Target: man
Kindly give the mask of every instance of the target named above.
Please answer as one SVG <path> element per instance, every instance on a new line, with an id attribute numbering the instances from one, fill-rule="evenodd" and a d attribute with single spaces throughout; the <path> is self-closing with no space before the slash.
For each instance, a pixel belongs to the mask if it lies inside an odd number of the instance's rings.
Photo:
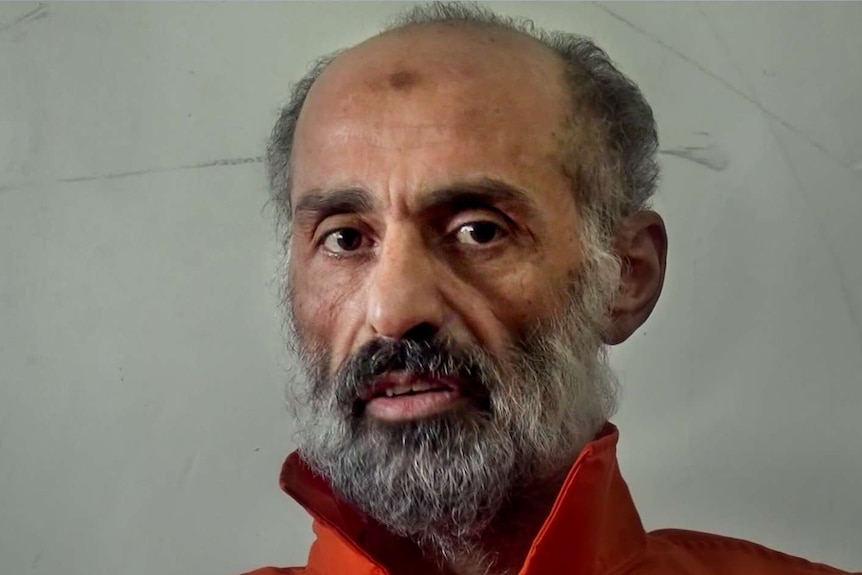
<path id="1" fill-rule="evenodd" d="M 589 40 L 569 34 L 548 34 L 469 5 L 433 5 L 412 9 L 388 31 L 338 55 L 323 59 L 296 87 L 275 128 L 268 156 L 272 185 L 286 231 L 285 303 L 306 382 L 299 411 L 300 449 L 283 465 L 282 486 L 314 516 L 317 536 L 306 568 L 260 570 L 253 573 L 376 574 L 623 574 L 835 573 L 839 572 L 735 539 L 675 530 L 645 533 L 615 461 L 616 428 L 608 422 L 616 408 L 616 386 L 604 348 L 624 341 L 648 318 L 662 290 L 668 241 L 661 217 L 647 207 L 657 182 L 657 137 L 651 110 L 636 87 Z"/>

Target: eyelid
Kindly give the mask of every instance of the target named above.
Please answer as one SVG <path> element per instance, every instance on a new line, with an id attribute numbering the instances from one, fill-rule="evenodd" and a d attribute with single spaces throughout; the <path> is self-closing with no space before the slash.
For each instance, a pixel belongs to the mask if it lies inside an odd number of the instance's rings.
<path id="1" fill-rule="evenodd" d="M 458 218 L 458 222 L 449 226 L 442 239 L 445 244 L 460 251 L 473 252 L 483 252 L 500 247 L 506 242 L 516 240 L 516 226 L 509 223 L 505 217 L 484 217 Z M 472 224 L 489 224 L 498 228 L 494 239 L 486 243 L 475 243 L 467 241 L 461 241 L 461 229 Z"/>
<path id="2" fill-rule="evenodd" d="M 354 213 L 337 213 L 322 218 L 316 222 L 311 234 L 313 243 L 318 244 L 329 234 L 340 229 L 350 228 L 358 230 L 367 235 L 369 225 Z"/>
<path id="3" fill-rule="evenodd" d="M 355 213 L 345 213 L 328 216 L 318 223 L 311 236 L 311 244 L 314 250 L 330 257 L 341 258 L 357 257 L 366 253 L 374 247 L 373 231 L 370 225 Z M 326 249 L 324 245 L 327 239 L 333 234 L 342 230 L 356 230 L 362 237 L 362 246 L 355 250 L 342 252 Z"/>
<path id="4" fill-rule="evenodd" d="M 446 228 L 445 233 L 448 236 L 455 233 L 465 225 L 473 223 L 488 222 L 496 224 L 508 234 L 512 234 L 517 228 L 517 224 L 503 213 L 497 210 L 488 208 L 475 208 L 462 211 L 458 213 L 451 219 Z"/>
<path id="5" fill-rule="evenodd" d="M 320 235 L 313 245 L 316 252 L 321 252 L 324 256 L 337 259 L 356 258 L 365 257 L 374 247 L 374 243 L 367 233 L 358 226 L 335 226 Z M 360 234 L 360 246 L 354 250 L 339 250 L 329 249 L 326 245 L 327 240 L 332 237 L 334 233 L 346 230 L 354 230 Z"/>
<path id="6" fill-rule="evenodd" d="M 489 207 L 482 207 L 478 208 L 470 208 L 459 211 L 452 216 L 448 228 L 457 227 L 468 223 L 480 221 L 490 221 L 501 224 L 504 227 L 512 225 L 511 219 L 501 211 L 497 209 Z"/>

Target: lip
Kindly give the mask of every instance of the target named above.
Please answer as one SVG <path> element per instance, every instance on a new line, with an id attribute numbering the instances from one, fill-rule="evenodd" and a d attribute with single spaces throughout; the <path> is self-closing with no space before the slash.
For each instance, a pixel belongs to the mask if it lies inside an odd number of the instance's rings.
<path id="1" fill-rule="evenodd" d="M 391 397 L 379 396 L 368 401 L 365 407 L 367 414 L 380 420 L 392 422 L 408 421 L 431 416 L 454 409 L 470 401 L 468 397 L 461 394 L 460 390 L 444 389 L 446 390 L 427 391 L 414 394 Z"/>
<path id="2" fill-rule="evenodd" d="M 365 403 L 365 410 L 367 414 L 378 419 L 391 422 L 404 421 L 435 415 L 455 408 L 470 400 L 464 392 L 462 382 L 456 377 L 437 378 L 402 372 L 394 372 L 377 379 L 367 392 L 359 398 Z M 393 396 L 387 395 L 387 390 L 409 388 L 415 386 L 430 386 L 430 389 Z"/>
<path id="3" fill-rule="evenodd" d="M 453 391 L 459 391 L 462 386 L 458 378 L 454 377 L 447 377 L 441 378 L 424 376 L 419 374 L 415 374 L 402 372 L 392 372 L 375 380 L 372 386 L 360 395 L 359 399 L 365 402 L 368 402 L 376 398 L 385 397 L 387 390 L 400 387 L 409 387 L 415 384 L 424 383 L 429 384 L 435 387 L 444 388 Z"/>

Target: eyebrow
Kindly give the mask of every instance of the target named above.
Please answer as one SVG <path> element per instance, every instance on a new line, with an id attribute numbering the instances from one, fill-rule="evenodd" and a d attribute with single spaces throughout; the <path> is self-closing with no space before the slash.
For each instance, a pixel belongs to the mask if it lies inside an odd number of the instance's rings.
<path id="1" fill-rule="evenodd" d="M 421 199 L 419 206 L 420 210 L 430 210 L 442 208 L 447 208 L 456 211 L 490 205 L 509 205 L 533 217 L 540 218 L 540 211 L 537 205 L 528 192 L 514 185 L 492 178 L 482 178 L 474 181 L 457 182 L 430 192 Z"/>
<path id="2" fill-rule="evenodd" d="M 432 211 L 444 209 L 455 212 L 468 209 L 492 205 L 507 205 L 519 210 L 531 217 L 541 219 L 541 212 L 529 193 L 514 185 L 492 178 L 480 178 L 478 179 L 452 183 L 423 195 L 418 204 L 418 211 Z M 311 219 L 319 221 L 333 215 L 348 213 L 366 214 L 375 210 L 376 203 L 371 193 L 363 188 L 351 187 L 328 190 L 313 189 L 302 196 L 297 203 L 294 212 L 294 217 L 298 219 Z"/>
<path id="3" fill-rule="evenodd" d="M 370 192 L 361 188 L 345 188 L 324 191 L 316 189 L 307 193 L 298 201 L 294 210 L 294 216 L 301 219 L 312 218 L 321 220 L 332 215 L 344 213 L 367 213 L 373 211 L 375 202 Z"/>

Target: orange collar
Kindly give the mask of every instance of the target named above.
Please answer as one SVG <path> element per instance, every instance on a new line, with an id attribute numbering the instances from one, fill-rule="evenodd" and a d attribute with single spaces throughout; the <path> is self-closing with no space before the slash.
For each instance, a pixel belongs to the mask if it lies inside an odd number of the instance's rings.
<path id="1" fill-rule="evenodd" d="M 616 450 L 619 434 L 615 426 L 608 423 L 598 437 L 584 448 L 571 469 L 548 517 L 535 538 L 519 575 L 538 573 L 570 572 L 588 575 L 607 573 L 639 558 L 646 549 L 646 535 L 628 489 L 618 469 Z M 314 555 L 330 558 L 326 562 L 336 565 L 339 557 L 351 556 L 353 562 L 360 560 L 369 567 L 368 572 L 386 572 L 375 558 L 373 538 L 380 535 L 380 527 L 349 504 L 337 498 L 326 481 L 313 473 L 295 451 L 286 460 L 281 473 L 281 488 L 300 503 L 319 523 L 335 532 L 336 537 L 317 541 L 328 546 Z"/>

